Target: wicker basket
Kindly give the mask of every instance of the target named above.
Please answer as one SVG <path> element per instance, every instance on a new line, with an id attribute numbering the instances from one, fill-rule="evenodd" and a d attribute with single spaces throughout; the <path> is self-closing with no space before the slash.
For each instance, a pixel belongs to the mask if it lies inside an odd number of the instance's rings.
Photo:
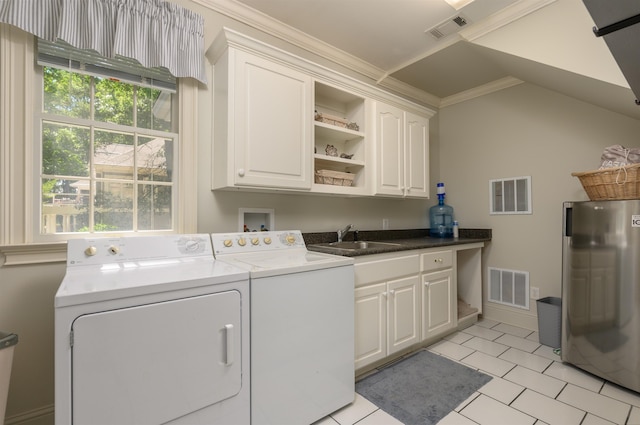
<path id="1" fill-rule="evenodd" d="M 339 127 L 343 128 L 347 128 L 350 122 L 345 118 L 343 118 L 324 113 L 315 113 L 315 120 L 320 122 L 325 123 Z"/>
<path id="2" fill-rule="evenodd" d="M 355 176 L 354 174 L 330 170 L 316 170 L 315 177 L 315 183 L 332 185 L 339 186 L 352 186 Z"/>
<path id="3" fill-rule="evenodd" d="M 640 199 L 640 164 L 633 164 L 625 166 L 584 172 L 576 172 L 571 174 L 579 179 L 590 200 L 615 200 Z"/>

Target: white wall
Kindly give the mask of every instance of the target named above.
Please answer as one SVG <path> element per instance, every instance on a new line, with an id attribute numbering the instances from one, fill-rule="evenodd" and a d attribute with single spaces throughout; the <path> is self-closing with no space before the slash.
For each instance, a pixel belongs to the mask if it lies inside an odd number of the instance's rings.
<path id="1" fill-rule="evenodd" d="M 454 206 L 461 227 L 487 227 L 493 229 L 493 240 L 485 251 L 484 265 L 530 272 L 530 285 L 539 287 L 541 296 L 561 296 L 561 252 L 562 202 L 566 200 L 587 200 L 586 195 L 577 178 L 571 176 L 572 172 L 598 169 L 603 148 L 618 143 L 628 147 L 637 147 L 640 122 L 529 84 L 522 84 L 508 89 L 445 108 L 440 110 L 440 154 L 441 178 L 446 183 L 448 203 Z M 489 179 L 532 176 L 532 215 L 489 215 Z M 485 304 L 485 316 L 532 329 L 537 327 L 534 301 L 530 311 L 505 307 L 492 303 Z"/>

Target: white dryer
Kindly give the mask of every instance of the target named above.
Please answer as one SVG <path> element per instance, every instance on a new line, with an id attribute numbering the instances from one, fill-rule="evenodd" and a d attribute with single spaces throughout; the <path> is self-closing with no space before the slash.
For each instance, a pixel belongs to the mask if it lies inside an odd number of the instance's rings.
<path id="1" fill-rule="evenodd" d="M 312 423 L 352 402 L 355 396 L 354 361 L 354 267 L 352 258 L 307 251 L 301 232 L 295 231 L 213 234 L 212 239 L 216 259 L 250 271 L 251 309 L 251 425 L 303 425 Z"/>
<path id="2" fill-rule="evenodd" d="M 69 240 L 66 274 L 55 297 L 55 417 L 57 425 L 80 424 L 250 424 L 249 321 L 249 277 L 247 272 L 214 259 L 209 235 L 172 235 L 140 237 Z"/>

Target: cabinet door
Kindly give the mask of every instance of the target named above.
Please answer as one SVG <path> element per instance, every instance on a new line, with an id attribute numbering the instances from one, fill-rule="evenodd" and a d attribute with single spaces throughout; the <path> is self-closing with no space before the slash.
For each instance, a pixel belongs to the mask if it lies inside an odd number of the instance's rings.
<path id="1" fill-rule="evenodd" d="M 456 291 L 452 277 L 452 270 L 450 269 L 438 272 L 422 275 L 422 340 L 439 335 L 456 326 Z"/>
<path id="2" fill-rule="evenodd" d="M 407 112 L 405 116 L 406 117 L 405 136 L 405 193 L 407 197 L 425 198 L 429 198 L 429 123 L 428 119 Z"/>
<path id="3" fill-rule="evenodd" d="M 417 343 L 420 341 L 420 280 L 419 275 L 416 275 L 392 281 L 387 283 L 387 296 L 389 309 L 388 314 L 388 355 Z"/>
<path id="4" fill-rule="evenodd" d="M 357 369 L 383 358 L 387 355 L 387 314 L 386 283 L 379 283 L 355 289 L 355 368 Z"/>
<path id="5" fill-rule="evenodd" d="M 233 180 L 235 185 L 281 188 L 310 189 L 312 173 L 311 137 L 312 125 L 312 86 L 310 77 L 292 69 L 238 50 L 236 57 L 235 81 L 233 99 L 235 134 L 230 139 L 234 140 L 234 166 L 230 171 L 234 173 Z"/>
<path id="6" fill-rule="evenodd" d="M 380 194 L 404 196 L 404 112 L 398 108 L 378 102 L 376 104 L 376 194 Z"/>

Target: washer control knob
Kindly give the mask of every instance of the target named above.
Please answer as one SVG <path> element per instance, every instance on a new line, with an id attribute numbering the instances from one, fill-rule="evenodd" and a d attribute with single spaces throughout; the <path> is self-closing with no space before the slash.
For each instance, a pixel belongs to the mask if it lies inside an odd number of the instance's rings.
<path id="1" fill-rule="evenodd" d="M 110 246 L 108 250 L 112 255 L 115 255 L 119 253 L 119 248 L 116 246 Z"/>
<path id="2" fill-rule="evenodd" d="M 287 243 L 287 244 L 291 245 L 295 243 L 296 239 L 294 235 L 288 234 L 285 239 Z"/>
<path id="3" fill-rule="evenodd" d="M 241 246 L 245 246 L 246 244 L 246 239 L 241 237 L 241 238 L 238 239 L 238 245 Z"/>
<path id="4" fill-rule="evenodd" d="M 264 241 L 265 244 L 270 245 L 272 241 L 273 240 L 269 237 L 265 237 L 263 241 Z"/>
<path id="5" fill-rule="evenodd" d="M 251 239 L 252 246 L 253 245 L 258 245 L 259 243 L 259 238 L 255 237 Z"/>
<path id="6" fill-rule="evenodd" d="M 96 255 L 98 250 L 97 249 L 95 246 L 91 246 L 87 248 L 86 248 L 84 252 L 86 256 L 92 256 Z"/>
<path id="7" fill-rule="evenodd" d="M 223 245 L 226 247 L 231 247 L 233 245 L 233 241 L 229 239 L 227 239 L 223 241 Z"/>

